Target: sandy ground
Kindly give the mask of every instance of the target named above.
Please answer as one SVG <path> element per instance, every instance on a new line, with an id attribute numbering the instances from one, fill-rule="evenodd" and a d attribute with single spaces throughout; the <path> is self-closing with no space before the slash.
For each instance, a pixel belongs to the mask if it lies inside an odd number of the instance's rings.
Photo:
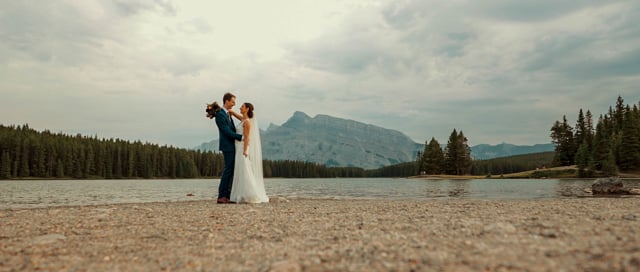
<path id="1" fill-rule="evenodd" d="M 270 204 L 243 204 L 219 205 L 211 201 L 107 205 L 32 209 L 0 210 L 0 271 L 278 271 L 577 271 L 640 271 L 640 197 L 621 198 L 577 198 L 550 200 L 425 200 L 421 201 L 353 200 L 290 200 L 275 198 Z"/>

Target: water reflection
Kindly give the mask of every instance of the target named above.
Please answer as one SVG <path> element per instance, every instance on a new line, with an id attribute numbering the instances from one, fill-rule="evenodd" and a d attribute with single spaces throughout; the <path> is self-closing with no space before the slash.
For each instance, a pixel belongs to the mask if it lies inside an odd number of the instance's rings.
<path id="1" fill-rule="evenodd" d="M 531 199 L 577 197 L 591 196 L 583 190 L 591 186 L 593 179 L 552 180 L 538 179 L 518 179 L 436 180 L 377 178 L 361 179 L 266 179 L 265 184 L 268 195 L 275 197 L 282 196 L 291 198 L 352 199 L 439 199 L 460 198 L 483 199 Z M 32 207 L 41 207 L 67 205 L 90 205 L 116 203 L 164 202 L 170 201 L 213 200 L 217 195 L 218 179 L 190 179 L 187 180 L 0 180 L 0 209 Z M 640 188 L 640 179 L 624 180 L 625 187 Z"/>

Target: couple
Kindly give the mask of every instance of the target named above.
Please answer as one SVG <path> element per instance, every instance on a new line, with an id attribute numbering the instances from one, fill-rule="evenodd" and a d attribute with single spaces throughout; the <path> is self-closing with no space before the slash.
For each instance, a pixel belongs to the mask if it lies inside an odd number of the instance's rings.
<path id="1" fill-rule="evenodd" d="M 215 121 L 219 131 L 219 150 L 223 152 L 224 162 L 224 169 L 220 182 L 217 203 L 223 204 L 234 203 L 258 203 L 269 202 L 264 186 L 259 128 L 253 112 L 254 108 L 251 103 L 243 103 L 240 109 L 240 114 L 233 111 L 236 96 L 227 92 L 223 97 L 223 105 L 222 109 L 216 102 L 208 106 L 213 107 L 215 114 L 211 118 L 215 117 Z M 240 120 L 240 126 L 236 129 L 233 117 Z"/>

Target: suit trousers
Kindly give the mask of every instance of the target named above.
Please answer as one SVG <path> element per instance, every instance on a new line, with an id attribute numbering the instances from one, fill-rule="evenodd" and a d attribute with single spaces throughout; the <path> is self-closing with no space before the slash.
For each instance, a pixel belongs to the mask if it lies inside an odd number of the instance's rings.
<path id="1" fill-rule="evenodd" d="M 231 194 L 232 185 L 234 173 L 235 159 L 235 151 L 223 151 L 224 167 L 219 186 L 218 191 L 218 198 L 224 197 L 229 198 Z"/>

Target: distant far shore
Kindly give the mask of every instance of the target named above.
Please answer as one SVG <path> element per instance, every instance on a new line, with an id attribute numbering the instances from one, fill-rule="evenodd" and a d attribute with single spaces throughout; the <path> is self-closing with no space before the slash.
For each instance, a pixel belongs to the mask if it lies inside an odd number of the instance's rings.
<path id="1" fill-rule="evenodd" d="M 561 167 L 546 168 L 507 174 L 481 175 L 422 175 L 412 176 L 408 178 L 421 179 L 431 179 L 435 180 L 444 179 L 456 179 L 460 180 L 469 179 L 547 179 L 545 178 L 554 179 L 590 179 L 588 178 L 579 178 L 577 175 L 577 166 L 563 166 Z M 640 171 L 635 172 L 624 172 L 618 173 L 617 177 L 624 179 L 636 179 L 640 178 Z M 595 179 L 604 176 L 599 176 L 597 177 L 589 177 Z"/>

